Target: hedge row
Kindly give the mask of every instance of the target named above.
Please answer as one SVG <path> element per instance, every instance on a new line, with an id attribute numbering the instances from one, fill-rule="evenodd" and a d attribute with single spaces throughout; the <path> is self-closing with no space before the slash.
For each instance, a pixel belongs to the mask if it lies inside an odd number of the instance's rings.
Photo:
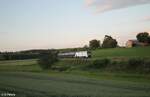
<path id="1" fill-rule="evenodd" d="M 121 72 L 119 71 L 128 72 L 147 73 L 150 73 L 150 60 L 138 58 L 132 58 L 128 60 L 124 61 L 120 60 L 121 61 L 115 61 L 110 59 L 106 59 L 106 58 L 104 59 L 97 59 L 93 60 L 87 59 L 66 60 L 62 60 L 54 65 L 53 64 L 53 69 L 56 69 L 62 71 L 75 69 L 90 70 L 101 70 L 113 72 Z"/>
<path id="2" fill-rule="evenodd" d="M 132 58 L 126 61 L 113 61 L 109 59 L 98 59 L 93 61 L 92 64 L 88 65 L 87 68 L 90 69 L 102 69 L 108 71 L 120 71 L 131 72 L 146 73 L 150 73 L 150 60 L 143 59 L 139 58 Z"/>

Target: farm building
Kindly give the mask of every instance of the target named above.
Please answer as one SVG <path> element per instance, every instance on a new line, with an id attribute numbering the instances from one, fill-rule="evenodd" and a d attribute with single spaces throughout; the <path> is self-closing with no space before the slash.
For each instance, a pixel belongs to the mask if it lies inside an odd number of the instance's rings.
<path id="1" fill-rule="evenodd" d="M 133 47 L 139 42 L 136 40 L 128 40 L 126 43 L 126 47 L 131 48 L 129 47 Z"/>
<path id="2" fill-rule="evenodd" d="M 140 42 L 137 40 L 128 40 L 126 43 L 126 47 L 131 48 L 131 47 L 142 46 L 148 46 L 149 44 L 148 43 L 144 43 Z"/>

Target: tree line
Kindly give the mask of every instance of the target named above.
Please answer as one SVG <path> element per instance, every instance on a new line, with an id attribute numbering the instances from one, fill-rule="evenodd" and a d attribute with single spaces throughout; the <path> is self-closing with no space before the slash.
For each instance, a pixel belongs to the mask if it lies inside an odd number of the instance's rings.
<path id="1" fill-rule="evenodd" d="M 37 54 L 33 54 L 21 53 L 7 52 L 3 52 L 5 53 L 1 53 L 0 56 L 0 60 L 17 60 L 30 59 L 34 59 L 38 58 L 39 55 Z"/>
<path id="2" fill-rule="evenodd" d="M 94 39 L 90 41 L 89 42 L 89 47 L 90 49 L 105 48 L 113 48 L 118 47 L 118 43 L 117 40 L 108 35 L 105 35 L 102 45 L 100 41 L 101 40 Z M 141 32 L 137 34 L 136 37 L 137 41 L 141 43 L 145 43 L 150 44 L 150 36 L 148 32 Z M 87 48 L 88 48 L 88 46 L 84 46 Z"/>
<path id="3" fill-rule="evenodd" d="M 89 48 L 93 49 L 102 48 L 114 48 L 118 46 L 118 44 L 117 40 L 108 35 L 105 35 L 102 45 L 100 42 L 100 40 L 94 39 L 90 41 L 89 42 Z"/>
<path id="4" fill-rule="evenodd" d="M 18 60 L 31 59 L 38 59 L 41 55 L 41 54 L 50 52 L 52 50 L 48 49 L 46 50 L 42 49 L 44 50 L 38 49 L 40 50 L 29 50 L 17 52 L 0 52 L 0 60 Z"/>

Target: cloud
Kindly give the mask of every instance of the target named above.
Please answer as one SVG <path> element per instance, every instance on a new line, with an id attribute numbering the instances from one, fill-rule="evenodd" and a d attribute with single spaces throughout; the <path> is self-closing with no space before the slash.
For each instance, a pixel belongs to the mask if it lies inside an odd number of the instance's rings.
<path id="1" fill-rule="evenodd" d="M 140 20 L 137 20 L 137 22 L 141 22 L 139 23 L 146 22 L 150 22 L 150 14 L 149 16 L 145 16 L 138 19 Z"/>
<path id="2" fill-rule="evenodd" d="M 112 10 L 117 9 L 119 9 L 133 6 L 145 4 L 150 3 L 150 0 L 85 0 L 86 5 L 89 7 L 94 7 L 96 10 L 96 12 L 100 12 L 99 13 Z"/>
<path id="3" fill-rule="evenodd" d="M 147 17 L 142 18 L 142 21 L 150 21 L 150 16 L 145 16 Z"/>
<path id="4" fill-rule="evenodd" d="M 85 0 L 86 5 L 89 6 L 93 5 L 94 4 L 94 0 Z"/>

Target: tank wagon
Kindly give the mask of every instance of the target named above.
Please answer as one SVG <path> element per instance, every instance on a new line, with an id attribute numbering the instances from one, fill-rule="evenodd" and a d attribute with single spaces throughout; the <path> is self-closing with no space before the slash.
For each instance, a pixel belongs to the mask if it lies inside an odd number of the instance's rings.
<path id="1" fill-rule="evenodd" d="M 63 58 L 90 58 L 91 56 L 91 52 L 89 51 L 77 51 L 75 52 L 70 52 L 58 53 L 58 57 Z"/>

